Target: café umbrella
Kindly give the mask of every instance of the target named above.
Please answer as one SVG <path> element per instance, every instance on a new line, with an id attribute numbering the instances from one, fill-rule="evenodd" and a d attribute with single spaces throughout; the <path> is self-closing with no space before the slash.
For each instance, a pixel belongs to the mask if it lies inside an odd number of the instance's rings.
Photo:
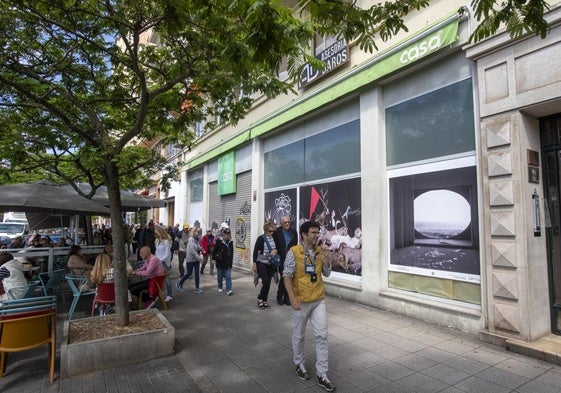
<path id="1" fill-rule="evenodd" d="M 29 212 L 81 215 L 97 215 L 108 216 L 110 212 L 108 208 L 97 202 L 81 196 L 74 191 L 66 187 L 45 180 L 35 181 L 35 182 L 12 184 L 0 186 L 0 211 Z"/>

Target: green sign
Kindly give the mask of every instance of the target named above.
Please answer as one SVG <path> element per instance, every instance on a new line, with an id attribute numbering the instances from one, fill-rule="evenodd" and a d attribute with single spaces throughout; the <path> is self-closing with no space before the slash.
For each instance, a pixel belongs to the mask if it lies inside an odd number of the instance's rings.
<path id="1" fill-rule="evenodd" d="M 409 64 L 413 63 L 451 44 L 457 40 L 458 21 L 456 21 L 431 34 L 417 40 L 389 56 L 377 63 L 375 67 L 377 72 L 381 75 L 386 75 Z"/>
<path id="2" fill-rule="evenodd" d="M 236 192 L 236 184 L 235 151 L 233 150 L 228 153 L 218 158 L 218 187 L 217 191 L 218 195 L 224 195 L 231 194 Z"/>

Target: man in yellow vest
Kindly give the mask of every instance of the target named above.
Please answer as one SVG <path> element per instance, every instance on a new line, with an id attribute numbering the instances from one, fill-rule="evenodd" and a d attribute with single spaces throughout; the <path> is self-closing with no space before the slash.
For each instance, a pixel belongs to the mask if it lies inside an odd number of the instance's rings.
<path id="1" fill-rule="evenodd" d="M 319 385 L 328 391 L 334 391 L 335 385 L 327 378 L 328 366 L 328 338 L 326 305 L 324 297 L 324 286 L 322 274 L 327 277 L 331 274 L 331 265 L 325 266 L 321 248 L 317 245 L 320 227 L 317 222 L 307 221 L 300 226 L 301 243 L 289 249 L 284 264 L 283 279 L 293 312 L 294 325 L 292 337 L 293 359 L 298 377 L 303 380 L 309 380 L 310 376 L 304 364 L 304 341 L 307 322 L 310 320 L 315 338 L 316 356 L 316 374 Z"/>

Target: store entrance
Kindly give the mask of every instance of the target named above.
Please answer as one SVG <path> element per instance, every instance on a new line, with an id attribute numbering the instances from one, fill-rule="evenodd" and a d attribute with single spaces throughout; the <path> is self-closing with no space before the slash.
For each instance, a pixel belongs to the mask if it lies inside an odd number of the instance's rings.
<path id="1" fill-rule="evenodd" d="M 545 223 L 548 257 L 548 263 L 552 332 L 561 336 L 561 208 L 560 204 L 561 192 L 561 114 L 540 119 L 540 132 L 541 136 L 544 189 L 546 222 Z"/>

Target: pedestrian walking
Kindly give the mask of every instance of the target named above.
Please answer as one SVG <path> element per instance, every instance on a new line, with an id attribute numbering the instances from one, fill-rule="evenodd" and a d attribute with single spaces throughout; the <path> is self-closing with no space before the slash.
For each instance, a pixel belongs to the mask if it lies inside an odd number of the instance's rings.
<path id="1" fill-rule="evenodd" d="M 214 267 L 215 263 L 212 257 L 212 252 L 216 241 L 215 237 L 212 233 L 212 229 L 210 227 L 206 232 L 205 236 L 202 237 L 200 241 L 201 250 L 203 258 L 200 273 L 203 274 L 206 266 L 210 258 L 210 275 L 214 275 Z"/>
<path id="2" fill-rule="evenodd" d="M 310 376 L 306 368 L 304 360 L 304 345 L 306 325 L 310 321 L 315 339 L 316 359 L 316 374 L 319 386 L 323 387 L 326 391 L 334 391 L 335 385 L 328 379 L 328 341 L 327 314 L 323 279 L 322 274 L 327 277 L 331 274 L 331 265 L 324 262 L 321 248 L 317 245 L 320 227 L 318 223 L 311 221 L 307 221 L 300 226 L 301 243 L 291 248 L 287 254 L 284 267 L 283 279 L 293 312 L 293 330 L 292 337 L 293 359 L 298 377 L 303 380 L 309 380 Z"/>
<path id="3" fill-rule="evenodd" d="M 189 224 L 183 224 L 183 229 L 179 232 L 178 237 L 178 268 L 181 277 L 185 274 L 185 268 L 184 263 L 186 258 L 187 246 L 189 238 Z"/>
<path id="4" fill-rule="evenodd" d="M 263 235 L 259 236 L 255 242 L 253 254 L 253 272 L 258 273 L 262 283 L 260 291 L 257 297 L 258 301 L 258 307 L 262 309 L 269 307 L 268 300 L 268 296 L 272 279 L 276 269 L 270 264 L 271 257 L 278 253 L 272 236 L 276 228 L 273 223 L 268 222 L 263 225 Z"/>
<path id="5" fill-rule="evenodd" d="M 282 278 L 284 270 L 284 263 L 287 253 L 290 248 L 298 243 L 298 235 L 295 229 L 291 225 L 291 219 L 287 216 L 282 216 L 280 225 L 274 232 L 273 237 L 279 255 L 282 260 L 278 269 L 279 274 Z M 290 306 L 290 301 L 285 289 L 284 280 L 279 280 L 276 300 L 279 305 L 285 304 Z"/>
<path id="6" fill-rule="evenodd" d="M 231 233 L 230 229 L 224 229 L 222 238 L 217 240 L 212 254 L 212 257 L 216 262 L 218 289 L 219 294 L 223 292 L 223 282 L 225 279 L 226 285 L 226 295 L 233 295 L 231 273 L 233 262 L 233 243 L 231 240 Z"/>
<path id="7" fill-rule="evenodd" d="M 180 292 L 184 292 L 183 283 L 194 274 L 195 278 L 195 293 L 200 294 L 204 292 L 200 287 L 200 275 L 199 277 L 200 269 L 200 256 L 201 248 L 200 248 L 198 235 L 199 228 L 191 228 L 189 231 L 190 236 L 187 245 L 186 254 L 187 268 L 187 272 L 181 277 L 180 281 L 176 283 L 176 287 Z"/>

